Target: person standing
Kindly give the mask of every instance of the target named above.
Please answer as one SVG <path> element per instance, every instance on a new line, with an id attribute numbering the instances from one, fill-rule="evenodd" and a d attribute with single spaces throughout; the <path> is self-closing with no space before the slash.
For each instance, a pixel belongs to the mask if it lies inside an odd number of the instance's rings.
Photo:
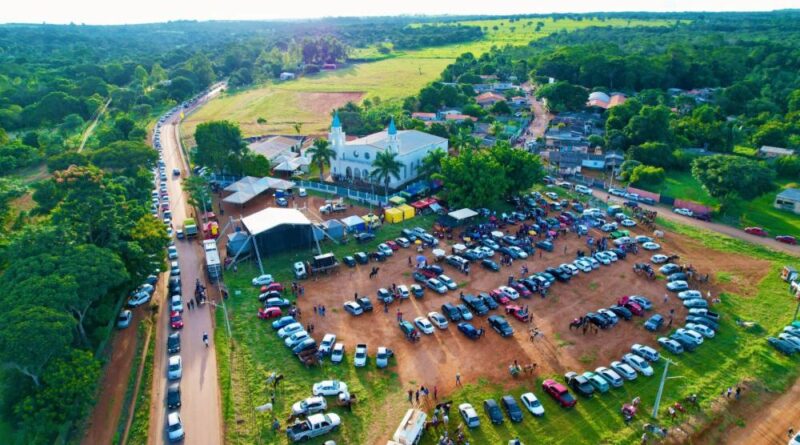
<path id="1" fill-rule="evenodd" d="M 456 376 L 456 385 L 458 386 L 462 386 L 460 373 L 457 372 L 455 378 Z"/>

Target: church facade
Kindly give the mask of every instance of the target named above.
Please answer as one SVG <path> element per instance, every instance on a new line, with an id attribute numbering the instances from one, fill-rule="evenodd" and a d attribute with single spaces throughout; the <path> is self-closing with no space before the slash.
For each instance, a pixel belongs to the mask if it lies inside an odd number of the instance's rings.
<path id="1" fill-rule="evenodd" d="M 446 153 L 448 149 L 448 140 L 431 134 L 415 130 L 397 130 L 393 119 L 386 130 L 353 140 L 347 141 L 337 113 L 334 117 L 329 135 L 329 140 L 331 147 L 336 153 L 336 159 L 331 159 L 331 169 L 334 176 L 360 181 L 378 183 L 371 178 L 373 169 L 372 164 L 378 152 L 383 151 L 390 151 L 397 154 L 396 159 L 403 164 L 399 179 L 392 177 L 388 187 L 396 188 L 417 178 L 419 174 L 423 158 L 429 153 L 437 149 L 441 149 Z"/>

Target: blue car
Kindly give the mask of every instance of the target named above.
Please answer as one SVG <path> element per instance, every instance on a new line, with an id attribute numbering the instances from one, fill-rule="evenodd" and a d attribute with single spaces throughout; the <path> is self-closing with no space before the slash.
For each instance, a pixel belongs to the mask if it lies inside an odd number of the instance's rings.
<path id="1" fill-rule="evenodd" d="M 276 204 L 281 207 L 287 207 L 288 205 L 288 201 L 287 199 L 283 197 L 278 197 L 280 198 L 276 198 Z"/>
<path id="2" fill-rule="evenodd" d="M 457 325 L 459 331 L 460 331 L 466 336 L 471 339 L 478 339 L 481 334 L 479 330 L 475 328 L 472 324 L 466 322 L 462 322 Z"/>
<path id="3" fill-rule="evenodd" d="M 278 330 L 296 321 L 293 317 L 289 316 L 283 316 L 277 320 L 273 321 L 272 326 L 273 329 Z"/>
<path id="4" fill-rule="evenodd" d="M 645 323 L 643 327 L 649 331 L 654 332 L 656 331 L 662 326 L 664 319 L 660 314 L 653 314 Z"/>

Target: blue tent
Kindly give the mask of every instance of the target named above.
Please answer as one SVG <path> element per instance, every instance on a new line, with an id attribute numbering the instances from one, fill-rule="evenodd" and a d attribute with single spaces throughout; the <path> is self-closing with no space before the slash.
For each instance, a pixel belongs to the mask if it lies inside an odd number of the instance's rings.
<path id="1" fill-rule="evenodd" d="M 339 240 L 344 237 L 345 228 L 344 224 L 338 220 L 332 218 L 332 220 L 323 221 L 322 225 L 327 234 L 332 238 Z"/>
<path id="2" fill-rule="evenodd" d="M 364 220 L 361 217 L 354 215 L 348 217 L 341 220 L 344 225 L 349 233 L 355 233 L 363 231 L 367 228 Z"/>

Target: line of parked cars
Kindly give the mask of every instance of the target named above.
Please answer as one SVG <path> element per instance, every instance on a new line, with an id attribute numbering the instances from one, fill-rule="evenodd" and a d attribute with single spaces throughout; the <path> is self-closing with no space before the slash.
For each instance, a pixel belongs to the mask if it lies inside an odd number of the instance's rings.
<path id="1" fill-rule="evenodd" d="M 795 321 L 785 327 L 782 332 L 778 333 L 776 337 L 768 337 L 767 340 L 770 345 L 777 350 L 786 355 L 792 355 L 800 351 L 800 322 Z"/>
<path id="2" fill-rule="evenodd" d="M 520 396 L 521 407 L 514 396 L 510 395 L 505 395 L 500 398 L 500 405 L 493 399 L 487 399 L 483 401 L 483 408 L 486 415 L 492 424 L 498 425 L 503 423 L 506 417 L 512 422 L 517 423 L 522 422 L 524 418 L 522 407 L 535 417 L 540 417 L 544 415 L 545 411 L 543 406 L 534 393 L 530 392 L 526 392 Z M 459 414 L 468 428 L 476 428 L 480 426 L 480 419 L 478 413 L 470 403 L 462 403 L 457 406 Z"/>
<path id="3" fill-rule="evenodd" d="M 302 418 L 286 428 L 286 433 L 290 441 L 295 442 L 305 441 L 337 430 L 341 425 L 341 419 L 338 414 L 324 412 L 329 408 L 325 397 L 336 396 L 340 401 L 345 402 L 351 398 L 346 383 L 336 380 L 325 380 L 312 385 L 312 396 L 292 404 L 292 416 Z"/>

